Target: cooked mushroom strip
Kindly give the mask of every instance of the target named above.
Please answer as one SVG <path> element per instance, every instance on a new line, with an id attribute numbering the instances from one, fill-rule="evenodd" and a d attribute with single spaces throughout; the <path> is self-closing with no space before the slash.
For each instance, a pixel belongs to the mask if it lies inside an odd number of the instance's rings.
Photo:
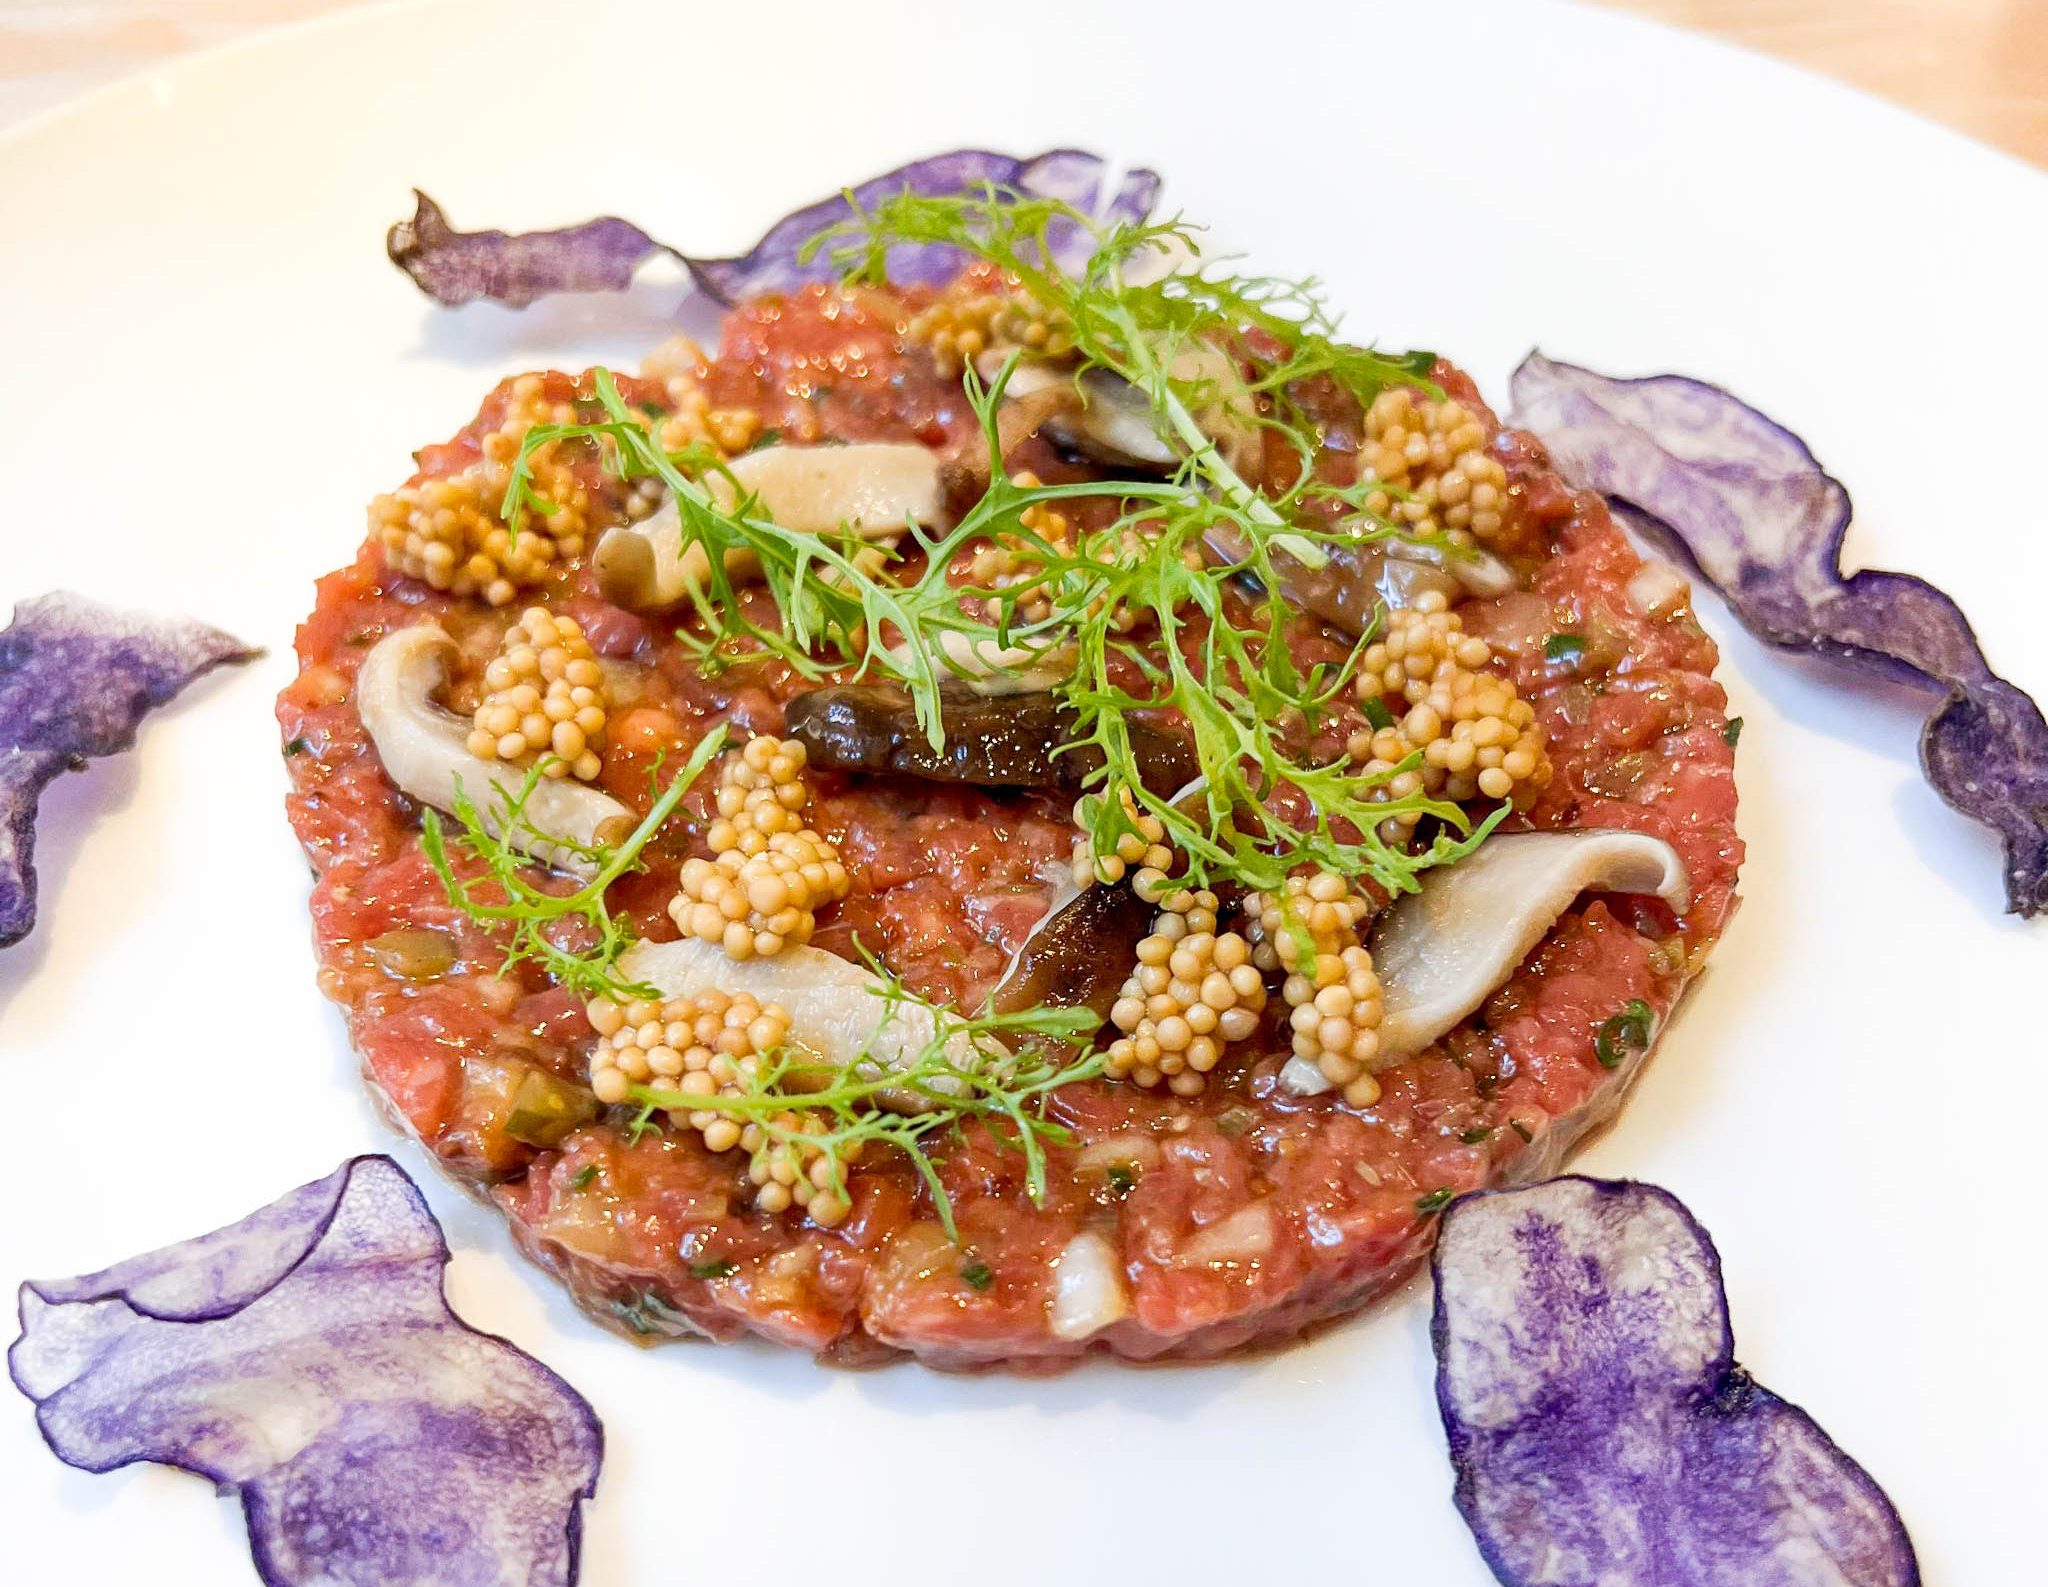
<path id="1" fill-rule="evenodd" d="M 946 629 L 939 633 L 937 658 L 963 687 L 981 696 L 998 697 L 1049 689 L 1066 679 L 1073 671 L 1074 647 L 1065 641 L 1005 646 L 990 638 L 976 639 L 958 630 Z M 907 667 L 914 656 L 907 642 L 900 641 L 889 650 L 899 665 Z"/>
<path id="2" fill-rule="evenodd" d="M 392 781 L 407 795 L 444 811 L 452 811 L 458 791 L 469 798 L 486 830 L 544 863 L 585 879 L 595 875 L 598 866 L 565 844 L 590 848 L 631 828 L 633 813 L 616 799 L 573 778 L 539 780 L 525 799 L 520 825 L 513 831 L 502 830 L 501 799 L 517 793 L 525 778 L 514 770 L 472 754 L 467 746 L 472 724 L 435 703 L 433 696 L 445 686 L 447 659 L 457 647 L 438 625 L 427 623 L 395 631 L 379 642 L 365 658 L 357 681 L 356 702 L 361 719 Z"/>
<path id="3" fill-rule="evenodd" d="M 945 494 L 941 459 L 921 446 L 880 443 L 814 447 L 770 446 L 734 458 L 725 468 L 707 473 L 702 484 L 720 509 L 734 509 L 742 496 L 754 497 L 756 510 L 783 528 L 816 535 L 850 527 L 867 540 L 892 543 L 912 522 L 925 526 L 943 524 Z M 647 519 L 614 527 L 602 537 L 592 558 L 601 593 L 614 604 L 639 612 L 660 611 L 680 603 L 709 576 L 708 556 L 700 544 L 685 542 L 677 506 L 671 496 Z M 727 577 L 743 581 L 758 572 L 753 554 L 737 549 L 726 554 Z"/>
<path id="4" fill-rule="evenodd" d="M 1424 873 L 1419 891 L 1396 900 L 1378 917 L 1369 944 L 1383 996 L 1379 1060 L 1383 1065 L 1415 1053 L 1449 1032 L 1504 983 L 1582 892 L 1655 894 L 1681 913 L 1689 900 L 1689 881 L 1677 852 L 1660 838 L 1623 830 L 1511 833 L 1492 837 L 1464 862 Z M 1295 1061 L 1283 1071 L 1283 1082 L 1299 1094 L 1318 1094 L 1329 1086 L 1315 1067 Z"/>
<path id="5" fill-rule="evenodd" d="M 989 697 L 958 682 L 938 686 L 945 744 L 934 751 L 908 692 L 889 685 L 839 685 L 810 691 L 792 699 L 785 708 L 786 732 L 805 746 L 811 766 L 873 774 L 893 774 L 988 787 L 1036 788 L 1077 794 L 1104 763 L 1100 750 L 1091 744 L 1056 754 L 1073 740 L 1076 715 L 1051 692 L 1036 691 Z M 1163 795 L 1179 789 L 1200 772 L 1192 742 L 1133 716 L 1124 723 L 1145 786 Z"/>
<path id="6" fill-rule="evenodd" d="M 1159 420 L 1143 393 L 1107 368 L 1093 367 L 1076 372 L 1056 364 L 1036 360 L 1023 362 L 1012 373 L 1004 395 L 1021 403 L 1053 390 L 1078 393 L 1079 402 L 1046 415 L 1042 426 L 1056 439 L 1101 463 L 1163 471 L 1176 467 L 1183 451 L 1161 434 Z M 1209 399 L 1195 418 L 1234 466 L 1243 467 L 1258 440 L 1257 430 L 1248 415 L 1250 399 L 1235 361 L 1217 348 L 1192 345 L 1177 354 L 1167 370 L 1170 379 Z M 985 360 L 984 374 L 993 379 L 1002 360 Z"/>
<path id="7" fill-rule="evenodd" d="M 1466 595 L 1488 598 L 1504 594 L 1518 587 L 1514 573 L 1499 558 L 1477 547 L 1446 548 L 1393 539 L 1354 545 L 1324 542 L 1325 563 L 1313 569 L 1282 551 L 1273 553 L 1275 581 L 1282 598 L 1349 633 L 1364 634 L 1383 605 L 1389 609 L 1412 605 L 1423 593 L 1436 592 L 1452 603 Z M 1226 528 L 1215 528 L 1205 536 L 1210 553 L 1222 563 L 1240 562 L 1249 554 L 1243 540 Z"/>
<path id="8" fill-rule="evenodd" d="M 1078 888 L 1070 886 L 1054 897 L 1053 905 L 1022 942 L 986 1002 L 987 1013 L 1012 1013 L 1039 1006 L 1086 1007 L 1107 1019 L 1128 968 L 1135 960 L 1137 945 L 1148 932 L 1155 909 L 1127 885 L 1101 885 Z"/>
<path id="9" fill-rule="evenodd" d="M 667 943 L 638 942 L 619 961 L 620 980 L 654 987 L 663 999 L 700 998 L 715 991 L 778 1005 L 789 1014 L 791 1040 L 835 1068 L 859 1063 L 862 1076 L 872 1078 L 915 1061 L 937 1039 L 937 1024 L 928 1005 L 889 997 L 883 982 L 866 970 L 823 949 L 791 945 L 774 957 L 735 961 L 713 944 L 689 938 Z M 952 1060 L 962 1069 L 974 1067 L 976 1057 L 971 1040 L 962 1033 L 948 1045 Z M 884 1093 L 881 1101 L 913 1112 L 925 1103 L 915 1093 L 895 1098 Z"/>

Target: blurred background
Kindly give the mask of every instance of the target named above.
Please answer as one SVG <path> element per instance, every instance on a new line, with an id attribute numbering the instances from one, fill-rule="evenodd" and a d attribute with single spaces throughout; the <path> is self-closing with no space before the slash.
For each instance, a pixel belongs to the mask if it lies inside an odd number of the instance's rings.
<path id="1" fill-rule="evenodd" d="M 2048 0 L 1587 0 L 1717 36 L 1851 83 L 2043 166 L 2048 166 Z M 0 126 L 171 57 L 295 20 L 345 9 L 363 0 L 0 0 Z"/>

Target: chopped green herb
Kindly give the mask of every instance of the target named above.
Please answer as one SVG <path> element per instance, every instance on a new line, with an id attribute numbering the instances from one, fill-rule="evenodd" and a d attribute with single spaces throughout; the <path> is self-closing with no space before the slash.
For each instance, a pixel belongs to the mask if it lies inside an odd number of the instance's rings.
<path id="1" fill-rule="evenodd" d="M 1727 719 L 1723 732 L 1724 741 L 1731 749 L 1738 744 L 1744 725 L 1744 717 L 1734 716 Z"/>
<path id="2" fill-rule="evenodd" d="M 1525 1143 L 1533 1142 L 1533 1134 L 1529 1127 L 1518 1120 L 1510 1120 L 1510 1126 Z"/>
<path id="3" fill-rule="evenodd" d="M 1469 1145 L 1482 1143 L 1490 1139 L 1494 1131 L 1492 1127 L 1480 1127 L 1464 1131 L 1460 1137 L 1461 1142 Z"/>
<path id="4" fill-rule="evenodd" d="M 976 1260 L 964 1265 L 960 1271 L 962 1279 L 972 1288 L 978 1291 L 986 1291 L 994 1282 L 994 1275 L 990 1267 L 984 1262 Z"/>
<path id="5" fill-rule="evenodd" d="M 289 740 L 284 747 L 283 753 L 287 756 L 297 756 L 307 753 L 310 747 L 309 742 L 303 735 Z"/>
<path id="6" fill-rule="evenodd" d="M 1134 1189 L 1136 1182 L 1136 1175 L 1130 1166 L 1122 1164 L 1112 1164 L 1105 1170 L 1105 1179 L 1111 1190 L 1119 1197 L 1127 1195 Z"/>
<path id="7" fill-rule="evenodd" d="M 1455 1193 L 1449 1188 L 1440 1188 L 1415 1201 L 1417 1213 L 1428 1215 L 1439 1212 L 1453 1200 Z"/>
<path id="8" fill-rule="evenodd" d="M 1547 660 L 1569 664 L 1575 664 L 1585 655 L 1586 642 L 1583 636 L 1575 633 L 1562 632 L 1550 635 L 1545 641 L 1544 654 Z"/>
<path id="9" fill-rule="evenodd" d="M 587 1189 L 595 1180 L 599 1173 L 598 1164 L 586 1164 L 570 1180 L 570 1190 L 579 1192 Z"/>
<path id="10" fill-rule="evenodd" d="M 736 1271 L 736 1264 L 729 1260 L 716 1259 L 708 1261 L 692 1263 L 688 1269 L 692 1277 L 708 1281 L 726 1278 Z"/>
<path id="11" fill-rule="evenodd" d="M 1394 726 L 1395 718 L 1391 711 L 1378 696 L 1367 696 L 1361 703 L 1362 712 L 1374 730 L 1383 730 Z"/>
<path id="12" fill-rule="evenodd" d="M 1653 1031 L 1655 1016 L 1652 1006 L 1639 998 L 1624 1004 L 1623 1010 L 1602 1023 L 1596 1033 L 1596 1057 L 1603 1067 L 1612 1069 L 1620 1066 L 1629 1054 L 1643 1051 L 1648 1047 Z"/>

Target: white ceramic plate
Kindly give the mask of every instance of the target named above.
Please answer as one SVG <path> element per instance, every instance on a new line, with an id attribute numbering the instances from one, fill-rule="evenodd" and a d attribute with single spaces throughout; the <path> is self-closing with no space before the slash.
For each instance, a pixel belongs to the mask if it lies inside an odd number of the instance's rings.
<path id="1" fill-rule="evenodd" d="M 409 449 L 458 427 L 501 371 L 631 357 L 658 335 L 679 291 L 652 269 L 632 299 L 436 312 L 382 259 L 382 231 L 424 186 L 463 224 L 521 227 L 616 211 L 701 250 L 741 244 L 799 200 L 941 146 L 1084 144 L 1163 169 L 1172 201 L 1275 270 L 1320 273 L 1361 334 L 1449 351 L 1494 395 L 1529 344 L 1615 371 L 1679 369 L 1722 380 L 1799 429 L 1858 495 L 1857 558 L 1927 573 L 1959 596 L 2010 676 L 2048 690 L 2039 370 L 2048 365 L 2048 179 L 1844 89 L 1706 43 L 1567 4 L 1085 6 L 1072 15 L 929 5 L 636 5 L 442 4 L 379 8 L 263 38 L 110 91 L 0 140 L 0 601 L 56 587 L 213 620 L 271 648 L 262 664 L 210 681 L 148 728 L 139 753 L 60 781 L 45 803 L 43 921 L 0 960 L 0 1055 L 10 1122 L 0 1161 L 0 1281 L 76 1272 L 226 1222 L 360 1150 L 395 1149 L 447 1223 L 457 1305 L 558 1368 L 604 1416 L 610 1458 L 586 1527 L 591 1585 L 783 1582 L 818 1569 L 836 1584 L 1221 1581 L 1258 1577 L 1478 1587 L 1487 1576 L 1456 1516 L 1431 1395 L 1425 1284 L 1296 1350 L 1214 1367 L 959 1380 L 908 1367 L 850 1376 L 761 1348 L 635 1350 L 589 1324 L 369 1109 L 336 1014 L 314 991 L 303 863 L 286 828 L 271 707 L 314 576 L 354 555 L 368 497 L 405 477 Z M 1746 905 L 1620 1123 L 1579 1166 L 1669 1185 L 1721 1242 L 1744 1362 L 1819 1419 L 1890 1488 L 1937 1583 L 2018 1583 L 2037 1566 L 2044 1384 L 2039 1210 L 2042 929 L 2002 917 L 1995 844 L 1936 801 L 1913 761 L 1921 701 L 1764 653 L 1704 600 L 1740 714 Z M 247 1579 L 237 1514 L 192 1479 L 152 1469 L 88 1478 L 44 1452 L 24 1402 L 0 1394 L 0 1463 L 10 1580 L 213 1584 Z"/>

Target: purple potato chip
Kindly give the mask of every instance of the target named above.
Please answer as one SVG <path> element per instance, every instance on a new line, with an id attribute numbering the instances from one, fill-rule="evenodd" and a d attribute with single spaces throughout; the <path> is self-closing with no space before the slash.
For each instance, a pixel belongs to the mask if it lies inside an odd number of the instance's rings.
<path id="1" fill-rule="evenodd" d="M 272 1587 L 569 1587 L 577 1578 L 582 1502 L 593 1493 L 602 1456 L 602 1429 L 588 1404 L 548 1368 L 503 1340 L 468 1327 L 447 1306 L 441 1280 L 449 1249 L 415 1185 L 387 1156 L 360 1156 L 231 1226 L 79 1278 L 23 1284 L 20 1335 L 7 1357 L 15 1384 L 36 1404 L 38 1428 L 59 1459 L 93 1473 L 147 1460 L 194 1472 L 241 1497 L 257 1574 Z"/>
<path id="2" fill-rule="evenodd" d="M 484 298 L 518 308 L 558 291 L 625 291 L 639 265 L 657 252 L 673 252 L 621 218 L 603 217 L 563 229 L 517 234 L 494 230 L 466 233 L 453 229 L 437 202 L 416 189 L 415 215 L 392 226 L 387 235 L 387 255 L 430 296 L 449 307 Z"/>
<path id="3" fill-rule="evenodd" d="M 1965 615 L 1949 596 L 1918 577 L 1875 569 L 1843 575 L 1840 549 L 1851 519 L 1851 498 L 1796 435 L 1719 388 L 1679 375 L 1618 380 L 1532 352 L 1512 377 L 1513 422 L 1536 433 L 1568 480 L 1606 495 L 1624 522 L 1684 553 L 1755 635 L 1774 646 L 1833 657 L 1891 679 L 1943 689 L 1949 696 L 1922 730 L 1921 759 L 1927 779 L 1949 805 L 1998 832 L 2004 844 L 2007 908 L 2026 917 L 2048 909 L 2048 721 L 2031 698 L 1993 673 Z"/>
<path id="4" fill-rule="evenodd" d="M 61 772 L 133 747 L 141 719 L 211 668 L 260 654 L 226 634 L 196 622 L 115 612 L 61 591 L 19 604 L 10 627 L 0 632 L 0 949 L 22 940 L 35 922 L 37 886 L 33 861 L 35 816 L 43 789 Z"/>
<path id="5" fill-rule="evenodd" d="M 1718 1254 L 1706 1233 L 1677 1199 L 1655 1186 L 1566 1176 L 1528 1188 L 1466 1195 L 1446 1211 L 1434 1260 L 1437 1394 L 1456 1474 L 1455 1501 L 1497 1579 L 1512 1587 L 1913 1587 L 1920 1576 L 1911 1542 L 1884 1491 L 1803 1412 L 1756 1383 L 1736 1364 Z"/>
<path id="6" fill-rule="evenodd" d="M 625 221 L 609 216 L 559 230 L 519 234 L 455 231 L 435 201 L 418 192 L 415 216 L 390 228 L 386 252 L 429 296 L 450 307 L 484 297 L 519 308 L 555 291 L 624 290 L 638 266 L 658 251 L 682 261 L 705 292 L 722 303 L 836 279 L 839 272 L 828 258 L 798 259 L 805 242 L 853 213 L 843 192 L 806 206 L 778 221 L 750 251 L 732 258 L 698 258 L 659 242 Z M 859 184 L 851 190 L 854 202 L 866 209 L 902 192 L 940 196 L 974 191 L 988 184 L 1030 196 L 1058 198 L 1099 219 L 1140 221 L 1152 210 L 1160 180 L 1151 170 L 1131 169 L 1111 194 L 1104 194 L 1105 161 L 1081 150 L 1057 149 L 1026 159 L 970 148 L 928 157 Z M 899 283 L 943 284 L 969 262 L 966 253 L 949 245 L 903 245 L 889 252 L 889 277 Z M 1084 265 L 1091 245 L 1078 225 L 1055 227 L 1048 240 L 1062 268 L 1074 270 Z"/>

